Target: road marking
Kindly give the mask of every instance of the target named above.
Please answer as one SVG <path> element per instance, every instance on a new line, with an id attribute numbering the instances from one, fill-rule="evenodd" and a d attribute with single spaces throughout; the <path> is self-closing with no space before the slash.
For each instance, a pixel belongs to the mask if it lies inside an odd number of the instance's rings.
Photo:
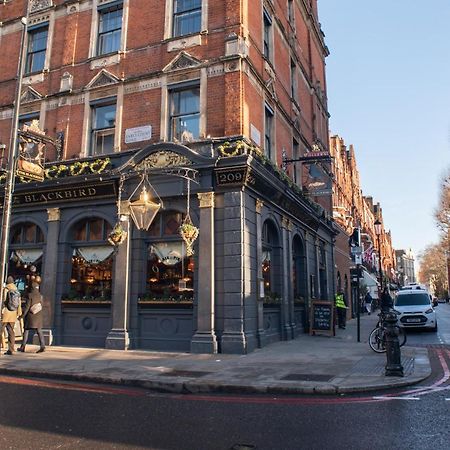
<path id="1" fill-rule="evenodd" d="M 374 396 L 373 399 L 378 400 L 420 400 L 420 398 L 414 397 L 392 397 L 378 396 Z"/>

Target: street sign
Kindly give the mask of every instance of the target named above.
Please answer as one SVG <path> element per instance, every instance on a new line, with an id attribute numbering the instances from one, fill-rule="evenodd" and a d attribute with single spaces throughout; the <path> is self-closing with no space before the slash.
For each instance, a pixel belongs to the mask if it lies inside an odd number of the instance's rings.
<path id="1" fill-rule="evenodd" d="M 362 255 L 360 254 L 354 254 L 355 265 L 356 264 L 362 264 Z"/>
<path id="2" fill-rule="evenodd" d="M 356 255 L 361 255 L 362 253 L 362 247 L 360 246 L 353 246 L 355 247 L 351 247 L 351 254 Z"/>

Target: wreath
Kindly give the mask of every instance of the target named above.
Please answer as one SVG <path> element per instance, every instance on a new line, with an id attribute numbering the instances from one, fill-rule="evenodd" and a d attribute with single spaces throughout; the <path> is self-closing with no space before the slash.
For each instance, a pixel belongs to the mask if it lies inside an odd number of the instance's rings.
<path id="1" fill-rule="evenodd" d="M 241 154 L 244 149 L 245 149 L 246 145 L 243 141 L 236 141 L 234 144 L 234 148 L 233 145 L 229 142 L 227 141 L 218 147 L 218 150 L 221 156 L 228 157 L 233 157 L 238 155 Z"/>
<path id="2" fill-rule="evenodd" d="M 83 174 L 86 169 L 89 165 L 89 163 L 85 162 L 75 162 L 75 163 L 71 165 L 69 169 L 72 176 L 77 176 Z"/>
<path id="3" fill-rule="evenodd" d="M 53 165 L 46 169 L 45 170 L 45 174 L 46 178 L 51 179 L 57 178 L 61 176 L 62 173 L 67 172 L 68 168 L 69 167 L 63 164 L 62 164 L 60 165 Z"/>

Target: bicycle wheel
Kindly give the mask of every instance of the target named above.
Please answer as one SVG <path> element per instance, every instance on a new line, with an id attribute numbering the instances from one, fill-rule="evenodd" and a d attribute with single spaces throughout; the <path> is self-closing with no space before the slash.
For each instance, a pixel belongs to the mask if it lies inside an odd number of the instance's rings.
<path id="1" fill-rule="evenodd" d="M 373 329 L 369 336 L 369 345 L 372 350 L 377 353 L 382 353 L 386 351 L 384 341 L 384 332 L 382 328 L 378 328 Z"/>
<path id="2" fill-rule="evenodd" d="M 401 347 L 406 344 L 407 338 L 406 333 L 404 328 L 400 327 L 398 327 L 399 329 L 399 336 L 398 334 L 399 346 Z"/>

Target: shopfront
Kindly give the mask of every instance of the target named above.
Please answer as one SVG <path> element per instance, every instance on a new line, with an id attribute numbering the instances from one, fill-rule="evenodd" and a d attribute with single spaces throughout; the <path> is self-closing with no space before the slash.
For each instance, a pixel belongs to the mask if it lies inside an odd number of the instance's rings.
<path id="1" fill-rule="evenodd" d="M 323 210 L 307 200 L 286 182 L 273 167 L 266 168 L 249 145 L 239 145 L 240 151 L 224 154 L 215 149 L 212 155 L 210 145 L 193 149 L 172 143 L 152 145 L 137 152 L 117 154 L 108 158 L 80 161 L 47 167 L 47 179 L 41 183 L 19 183 L 15 191 L 10 251 L 9 271 L 18 279 L 21 289 L 26 290 L 29 280 L 38 276 L 42 279 L 41 290 L 45 298 L 45 325 L 48 338 L 53 344 L 125 349 L 134 348 L 170 351 L 245 353 L 278 340 L 291 339 L 307 327 L 308 305 L 312 298 L 329 299 L 333 294 L 333 225 Z M 137 204 L 143 172 L 152 184 L 147 191 L 160 200 L 148 228 L 139 227 L 131 207 Z M 180 231 L 184 225 L 198 231 L 189 239 Z"/>

